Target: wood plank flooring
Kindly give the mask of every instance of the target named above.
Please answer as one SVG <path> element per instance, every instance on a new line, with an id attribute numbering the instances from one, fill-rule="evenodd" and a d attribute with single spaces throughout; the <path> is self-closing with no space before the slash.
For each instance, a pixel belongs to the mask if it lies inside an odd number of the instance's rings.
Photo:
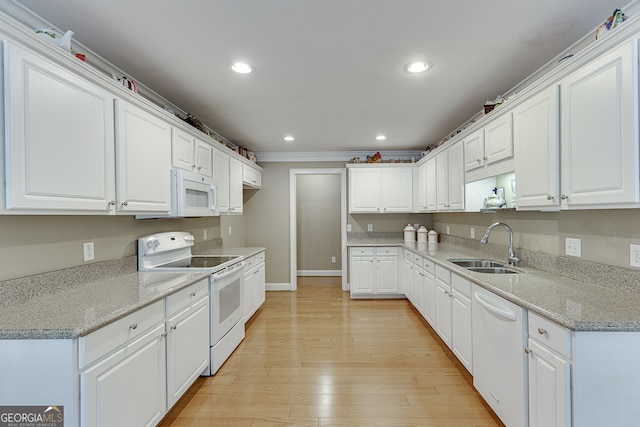
<path id="1" fill-rule="evenodd" d="M 247 325 L 245 339 L 215 376 L 200 378 L 161 423 L 160 427 L 243 426 L 442 426 L 488 427 L 503 425 L 473 388 L 471 376 L 406 300 L 351 300 L 348 293 L 341 291 L 340 278 L 300 277 L 297 292 L 268 292 L 265 304 Z"/>

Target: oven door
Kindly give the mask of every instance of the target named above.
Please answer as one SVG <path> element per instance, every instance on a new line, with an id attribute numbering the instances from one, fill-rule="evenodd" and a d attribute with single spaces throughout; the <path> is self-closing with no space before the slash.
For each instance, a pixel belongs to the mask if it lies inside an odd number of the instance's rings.
<path id="1" fill-rule="evenodd" d="M 213 274 L 211 278 L 211 346 L 215 345 L 223 337 L 242 319 L 244 312 L 242 304 L 243 283 L 244 279 L 243 270 L 244 263 L 242 262 L 240 266 L 229 271 Z"/>

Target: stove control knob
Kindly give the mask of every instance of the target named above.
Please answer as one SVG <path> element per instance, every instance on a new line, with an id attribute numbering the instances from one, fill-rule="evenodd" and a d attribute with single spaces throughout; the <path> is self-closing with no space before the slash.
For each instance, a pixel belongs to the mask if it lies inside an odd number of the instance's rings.
<path id="1" fill-rule="evenodd" d="M 158 247 L 160 244 L 159 240 L 155 239 L 154 241 L 153 239 L 153 243 L 154 247 Z"/>
<path id="2" fill-rule="evenodd" d="M 154 244 L 152 240 L 148 240 L 150 241 L 147 241 L 146 246 L 151 249 L 154 248 Z"/>

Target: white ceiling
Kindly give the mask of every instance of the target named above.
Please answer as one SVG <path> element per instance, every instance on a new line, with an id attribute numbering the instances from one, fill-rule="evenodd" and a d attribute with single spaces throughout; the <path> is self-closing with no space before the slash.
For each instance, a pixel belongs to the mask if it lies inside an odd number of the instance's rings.
<path id="1" fill-rule="evenodd" d="M 603 22 L 617 6 L 610 0 L 394 0 L 50 0 L 17 0 L 61 30 L 73 29 L 75 39 L 229 139 L 258 152 L 283 152 L 422 149 L 434 144 L 482 109 L 483 102 L 505 93 Z M 431 59 L 434 69 L 422 75 L 407 75 L 402 68 L 408 61 Z M 256 70 L 251 75 L 236 75 L 227 66 L 238 59 L 250 62 Z M 296 137 L 294 144 L 282 140 L 288 133 Z M 383 143 L 374 139 L 380 132 L 388 137 Z"/>

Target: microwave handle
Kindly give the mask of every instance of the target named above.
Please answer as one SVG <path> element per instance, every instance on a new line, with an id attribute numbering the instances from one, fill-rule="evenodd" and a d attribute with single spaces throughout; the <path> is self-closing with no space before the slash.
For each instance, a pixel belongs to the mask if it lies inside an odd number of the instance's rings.
<path id="1" fill-rule="evenodd" d="M 218 206 L 218 191 L 217 186 L 213 185 L 212 184 L 209 190 L 211 197 L 211 203 L 210 210 L 215 212 L 217 210 Z"/>

